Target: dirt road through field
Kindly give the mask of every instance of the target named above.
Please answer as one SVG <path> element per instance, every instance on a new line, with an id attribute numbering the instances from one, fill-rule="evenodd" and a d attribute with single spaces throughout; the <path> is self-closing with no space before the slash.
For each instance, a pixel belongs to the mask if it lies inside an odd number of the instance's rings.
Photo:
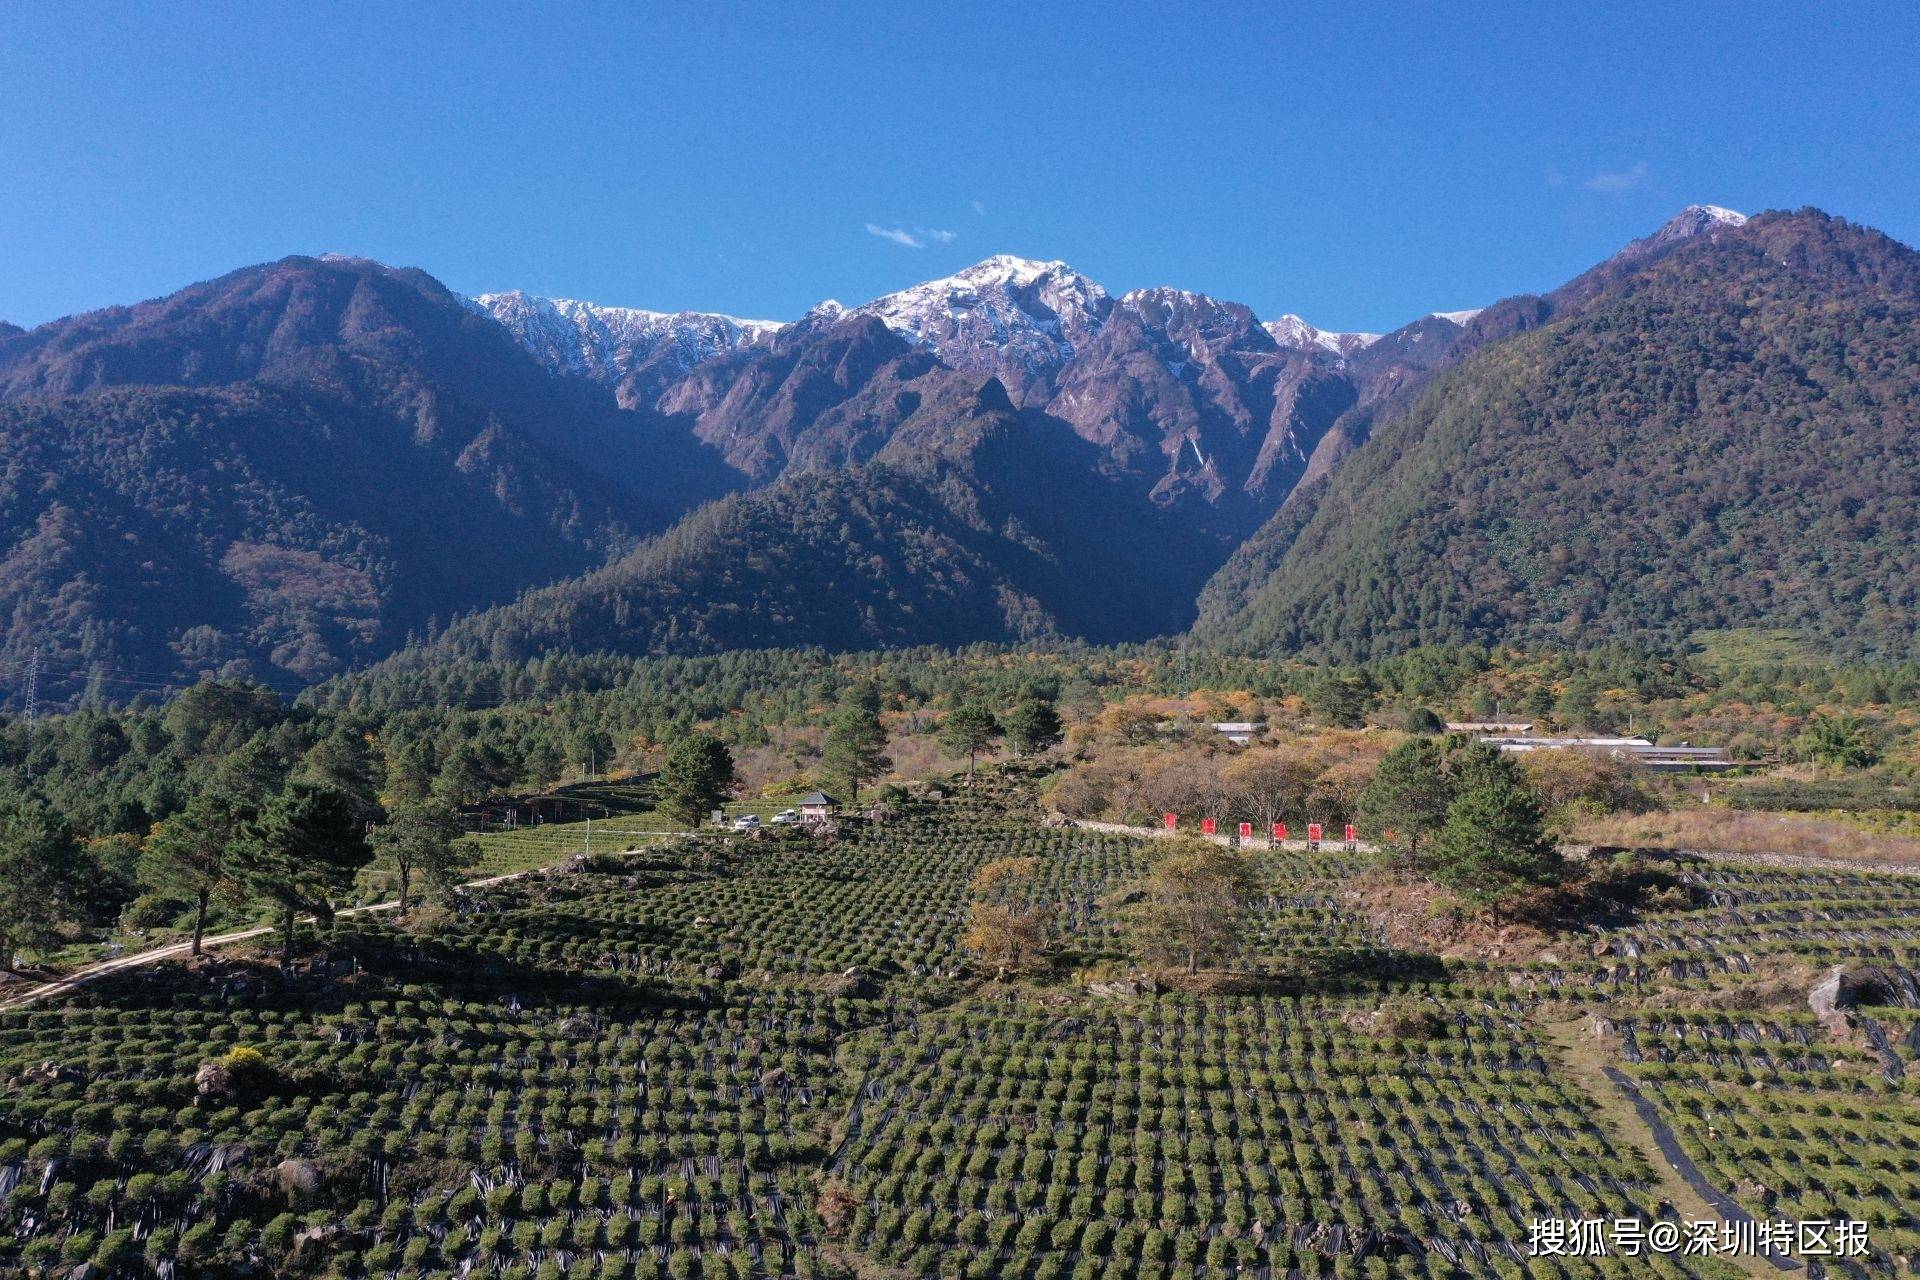
<path id="1" fill-rule="evenodd" d="M 1603 1125 L 1621 1140 L 1640 1150 L 1658 1177 L 1660 1193 L 1684 1221 L 1745 1222 L 1753 1216 L 1709 1180 L 1685 1152 L 1674 1133 L 1629 1078 L 1613 1065 L 1602 1041 L 1591 1034 L 1591 1016 L 1574 1019 L 1539 1023 L 1540 1029 L 1557 1049 L 1561 1066 L 1601 1112 Z M 1772 1277 L 1804 1270 L 1799 1262 L 1776 1256 L 1722 1255 L 1753 1277 Z"/>
<path id="2" fill-rule="evenodd" d="M 132 969 L 168 960 L 185 958 L 191 953 L 191 941 L 182 941 L 87 965 L 61 977 L 0 1000 L 0 1012 L 27 1006 L 66 994 L 98 980 Z M 274 933 L 276 926 L 260 926 L 206 937 L 202 943 L 204 951 Z M 551 868 L 537 867 L 463 882 L 460 889 L 478 889 L 511 881 Z M 398 909 L 397 899 L 385 902 L 342 908 L 334 913 L 341 917 L 387 912 Z M 692 834 L 685 832 L 644 833 L 649 838 Z M 302 916 L 300 923 L 310 923 L 314 917 Z"/>

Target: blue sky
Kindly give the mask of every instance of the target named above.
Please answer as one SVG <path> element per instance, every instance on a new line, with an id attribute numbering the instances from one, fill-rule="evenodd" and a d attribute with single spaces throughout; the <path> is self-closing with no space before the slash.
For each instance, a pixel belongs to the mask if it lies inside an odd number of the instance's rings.
<path id="1" fill-rule="evenodd" d="M 332 249 L 423 267 L 462 292 L 513 287 L 631 305 L 789 319 L 828 295 L 852 303 L 1002 252 L 1067 260 L 1114 290 L 1168 283 L 1246 302 L 1268 319 L 1291 310 L 1324 327 L 1386 329 L 1428 310 L 1462 308 L 1557 284 L 1691 201 L 1744 209 L 1816 205 L 1920 243 L 1920 5 L 1170 4 L 279 5 L 19 3 L 0 6 L 0 318 L 31 325 L 76 310 L 153 296 L 253 261 Z"/>

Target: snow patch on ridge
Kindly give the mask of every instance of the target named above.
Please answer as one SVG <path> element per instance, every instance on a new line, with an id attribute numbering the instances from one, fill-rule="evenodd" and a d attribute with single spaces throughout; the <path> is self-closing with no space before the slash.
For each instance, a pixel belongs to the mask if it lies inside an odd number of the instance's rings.
<path id="1" fill-rule="evenodd" d="M 1061 262 L 1032 260 L 1004 254 L 991 257 L 957 273 L 884 296 L 853 309 L 851 315 L 872 315 L 911 343 L 928 349 L 956 368 L 995 369 L 1010 363 L 1041 373 L 1059 368 L 1103 326 L 1114 304 L 1104 288 Z"/>
<path id="2" fill-rule="evenodd" d="M 541 297 L 514 290 L 477 295 L 469 305 L 500 322 L 529 352 L 552 372 L 573 374 L 612 384 L 637 366 L 663 355 L 682 371 L 718 354 L 767 340 L 782 324 L 700 312 L 669 313 L 597 304 L 574 299 Z"/>
<path id="3" fill-rule="evenodd" d="M 1327 331 L 1319 329 L 1300 317 L 1290 313 L 1263 326 L 1281 348 L 1308 351 L 1319 350 L 1343 357 L 1365 348 L 1378 341 L 1382 335 L 1376 333 Z"/>
<path id="4" fill-rule="evenodd" d="M 1698 214 L 1714 221 L 1734 226 L 1744 225 L 1748 220 L 1748 215 L 1724 207 L 1713 205 L 1690 205 L 1682 214 Z"/>

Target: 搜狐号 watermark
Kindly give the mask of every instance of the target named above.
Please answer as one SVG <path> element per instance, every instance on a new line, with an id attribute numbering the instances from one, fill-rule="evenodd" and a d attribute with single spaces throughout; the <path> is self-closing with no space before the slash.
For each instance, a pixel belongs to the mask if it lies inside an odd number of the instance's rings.
<path id="1" fill-rule="evenodd" d="M 1530 1224 L 1529 1255 L 1578 1257 L 1671 1254 L 1686 1256 L 1741 1255 L 1785 1255 L 1807 1257 L 1862 1257 L 1868 1253 L 1867 1223 L 1853 1220 L 1811 1220 L 1685 1221 L 1595 1218 L 1591 1219 L 1534 1219 Z"/>

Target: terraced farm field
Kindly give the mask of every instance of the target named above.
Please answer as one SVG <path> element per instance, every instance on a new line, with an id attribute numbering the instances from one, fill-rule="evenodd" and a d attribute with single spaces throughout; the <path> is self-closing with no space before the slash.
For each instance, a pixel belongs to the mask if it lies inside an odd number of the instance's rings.
<path id="1" fill-rule="evenodd" d="M 1681 1226 L 1703 1211 L 1629 1103 L 1636 1094 L 1672 1132 L 1710 1189 L 1759 1219 L 1856 1219 L 1868 1225 L 1865 1256 L 1779 1259 L 1809 1276 L 1891 1274 L 1920 1250 L 1920 1115 L 1914 1106 L 1920 880 L 1856 873 L 1687 864 L 1690 902 L 1522 963 L 1449 962 L 1389 950 L 1349 884 L 1365 855 L 1271 855 L 1252 949 L 1239 976 L 1201 987 L 1094 995 L 1068 970 L 1046 984 L 988 984 L 959 946 L 973 874 L 1001 857 L 1036 859 L 1030 894 L 1054 905 L 1072 965 L 1107 975 L 1122 960 L 1116 901 L 1152 856 L 1146 841 L 1044 826 L 1017 794 L 987 784 L 961 798 L 913 803 L 880 826 L 846 822 L 839 839 L 676 837 L 487 889 L 419 932 L 371 916 L 339 921 L 292 984 L 248 962 L 157 966 L 0 1019 L 0 1274 L 41 1276 L 648 1277 L 1391 1277 L 1774 1274 L 1773 1260 L 1674 1250 L 1592 1256 L 1540 1245 L 1541 1220 Z M 1830 964 L 1866 962 L 1886 975 L 1888 1003 L 1862 1008 L 1845 1036 L 1815 1022 L 1798 984 Z"/>

